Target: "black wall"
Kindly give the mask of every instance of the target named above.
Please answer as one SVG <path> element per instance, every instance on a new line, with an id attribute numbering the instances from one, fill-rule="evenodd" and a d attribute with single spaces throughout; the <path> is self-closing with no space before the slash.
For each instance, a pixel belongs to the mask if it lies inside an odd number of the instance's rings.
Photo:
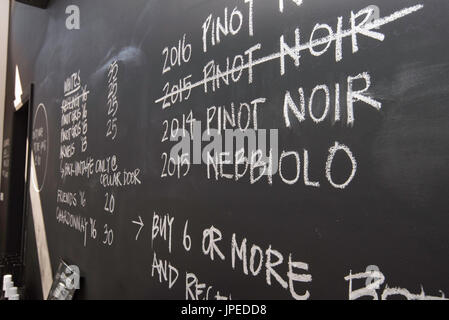
<path id="1" fill-rule="evenodd" d="M 43 10 L 17 3 L 12 12 L 8 70 L 7 106 L 5 118 L 5 139 L 11 136 L 10 121 L 13 109 L 15 64 L 19 66 L 24 88 L 35 82 L 35 129 L 43 128 L 44 136 L 36 139 L 48 148 L 40 153 L 42 162 L 36 168 L 46 232 L 53 272 L 61 258 L 80 266 L 84 284 L 75 298 L 186 299 L 186 281 L 194 274 L 210 293 L 240 299 L 292 299 L 292 291 L 302 295 L 307 291 L 312 299 L 348 299 L 349 274 L 363 273 L 368 266 L 376 266 L 385 278 L 377 293 L 380 297 L 387 286 L 407 289 L 410 294 L 421 294 L 421 287 L 429 297 L 438 297 L 449 292 L 447 251 L 449 247 L 447 208 L 449 143 L 448 115 L 449 87 L 447 41 L 449 4 L 443 0 L 354 1 L 307 0 L 300 6 L 286 0 L 282 14 L 277 1 L 254 1 L 254 36 L 249 35 L 248 4 L 241 0 L 215 1 L 78 0 L 74 1 L 50 1 L 48 8 Z M 283 150 L 297 152 L 301 161 L 301 172 L 297 183 L 288 186 L 277 173 L 270 184 L 266 176 L 252 185 L 248 174 L 241 180 L 207 177 L 207 164 L 193 165 L 185 177 L 161 177 L 165 157 L 174 142 L 162 142 L 166 120 L 180 119 L 191 112 L 205 126 L 208 108 L 248 102 L 265 97 L 258 110 L 258 128 L 279 130 L 279 158 Z M 286 73 L 280 75 L 280 58 L 253 67 L 253 82 L 249 83 L 247 69 L 238 82 L 225 85 L 223 80 L 213 93 L 210 82 L 206 94 L 203 85 L 192 89 L 189 99 L 165 109 L 156 100 L 163 96 L 166 83 L 175 84 L 190 73 L 192 83 L 202 80 L 204 67 L 213 59 L 224 71 L 227 57 L 234 59 L 259 42 L 262 48 L 254 52 L 254 60 L 279 52 L 281 34 L 290 46 L 294 45 L 295 29 L 299 27 L 301 44 L 307 43 L 316 23 L 327 23 L 335 33 L 340 16 L 343 30 L 350 29 L 351 10 L 355 13 L 370 5 L 380 7 L 380 18 L 389 17 L 393 20 L 373 31 L 386 35 L 383 42 L 358 33 L 358 52 L 353 52 L 351 36 L 342 40 L 342 60 L 337 62 L 334 40 L 325 54 L 314 56 L 307 50 L 302 50 L 299 68 L 290 57 L 286 57 Z M 65 81 L 78 71 L 82 87 L 86 90 L 87 119 L 75 120 L 71 124 L 87 123 L 87 131 L 72 139 L 76 151 L 72 157 L 61 160 L 61 130 L 69 128 L 61 124 Z M 103 187 L 100 173 L 66 176 L 61 174 L 61 165 L 83 161 L 106 159 L 116 156 L 118 172 L 138 170 L 140 184 L 117 187 Z M 314 86 L 326 84 L 330 92 L 330 115 L 316 125 L 306 108 L 306 119 L 301 123 L 289 112 L 291 127 L 286 126 L 283 110 L 287 90 L 299 107 L 299 88 L 304 88 L 306 107 Z M 343 189 L 333 187 L 326 178 L 326 159 L 336 142 L 349 147 L 357 162 L 357 169 L 353 180 Z M 223 18 L 225 6 L 229 17 L 235 7 L 243 13 L 242 29 L 234 36 L 222 37 L 220 43 L 203 52 L 202 24 L 210 14 Z M 354 103 L 354 124 L 347 125 L 347 102 L 348 78 L 367 72 L 372 84 L 363 95 L 383 104 L 379 111 L 362 100 Z M 248 264 L 253 243 L 263 251 L 264 262 L 258 275 L 246 275 L 238 256 L 234 269 L 232 265 L 232 239 L 234 233 L 239 246 L 246 237 Z M 32 216 L 28 213 L 28 280 L 31 299 L 39 297 L 38 267 Z M 175 46 L 184 35 L 192 47 L 191 60 L 164 74 L 164 48 Z M 166 241 L 159 236 L 152 241 L 152 224 L 155 215 L 173 218 L 171 252 Z M 214 260 L 203 252 L 203 236 L 213 226 L 221 232 L 222 240 L 216 244 L 224 256 L 224 261 L 215 253 Z M 108 68 L 117 60 L 117 91 L 118 111 L 108 116 Z M 351 173 L 351 163 L 341 150 L 330 168 L 334 182 L 343 183 Z M 170 290 L 166 281 L 160 282 L 153 255 L 175 267 L 180 276 Z M 80 30 L 66 29 L 66 7 L 73 4 L 80 8 Z M 309 153 L 309 179 L 321 183 L 319 188 L 304 184 L 304 149 Z M 290 155 L 283 163 L 283 176 L 288 179 L 295 178 L 296 168 Z M 62 212 L 85 223 L 82 231 L 60 222 Z M 302 270 L 293 263 L 291 273 L 311 275 L 288 285 L 289 256 L 292 262 L 302 262 Z M 325 100 L 322 92 L 316 94 L 313 111 L 317 116 L 324 111 Z M 58 191 L 76 194 L 76 206 L 58 201 Z M 340 85 L 341 120 L 335 119 L 336 82 Z M 107 136 L 108 121 L 114 119 L 118 129 L 115 139 Z M 185 222 L 191 242 L 190 252 L 183 246 Z M 425 6 L 405 13 L 403 18 L 391 14 L 420 4 Z M 366 277 L 353 282 L 353 290 L 365 287 Z M 112 193 L 114 200 L 114 214 L 105 211 L 106 201 L 109 206 Z M 367 82 L 354 80 L 354 90 L 362 90 Z M 274 271 L 288 284 L 285 289 L 274 275 Z M 138 224 L 140 216 L 144 224 L 137 240 Z M 234 165 L 225 165 L 225 173 L 233 173 Z M 83 152 L 82 138 L 87 138 L 87 150 Z M 37 111 L 39 104 L 45 105 L 45 114 Z M 81 203 L 80 192 L 85 195 L 85 207 Z M 314 38 L 326 36 L 322 29 Z M 275 266 L 280 254 L 284 261 Z"/>

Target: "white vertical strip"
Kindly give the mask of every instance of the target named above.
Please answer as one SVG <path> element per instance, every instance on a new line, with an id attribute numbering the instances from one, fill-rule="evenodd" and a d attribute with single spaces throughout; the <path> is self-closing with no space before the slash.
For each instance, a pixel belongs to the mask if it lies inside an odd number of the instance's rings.
<path id="1" fill-rule="evenodd" d="M 29 189 L 31 202 L 31 207 L 33 218 L 35 233 L 39 265 L 42 285 L 43 299 L 47 299 L 50 290 L 52 285 L 53 278 L 48 246 L 41 202 L 40 194 L 31 184 Z M 31 154 L 30 164 L 31 162 L 31 176 L 37 177 L 33 154 Z"/>
<path id="2" fill-rule="evenodd" d="M 7 68 L 8 44 L 9 23 L 10 5 L 10 0 L 4 1 L 0 1 L 0 150 L 2 153 L 3 145 L 3 137 L 4 117 L 5 103 L 6 81 Z M 0 173 L 2 168 L 2 161 L 0 161 Z M 0 181 L 1 184 L 1 178 Z"/>

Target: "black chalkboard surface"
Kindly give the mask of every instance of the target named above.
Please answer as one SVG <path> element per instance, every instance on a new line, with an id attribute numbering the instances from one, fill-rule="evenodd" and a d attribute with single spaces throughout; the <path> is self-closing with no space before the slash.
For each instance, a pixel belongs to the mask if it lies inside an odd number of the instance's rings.
<path id="1" fill-rule="evenodd" d="M 40 19 L 44 33 L 38 46 L 35 61 L 27 71 L 35 85 L 33 134 L 34 192 L 40 200 L 32 205 L 36 225 L 36 203 L 40 203 L 51 265 L 55 269 L 60 258 L 79 266 L 83 282 L 76 299 L 364 299 L 442 299 L 449 292 L 448 259 L 449 116 L 448 2 L 444 0 L 337 0 L 264 0 L 106 1 L 51 1 Z M 66 7 L 73 4 L 79 8 L 80 28 L 68 30 Z M 15 16 L 20 19 L 32 14 L 17 4 Z M 14 46 L 22 42 L 17 34 Z"/>

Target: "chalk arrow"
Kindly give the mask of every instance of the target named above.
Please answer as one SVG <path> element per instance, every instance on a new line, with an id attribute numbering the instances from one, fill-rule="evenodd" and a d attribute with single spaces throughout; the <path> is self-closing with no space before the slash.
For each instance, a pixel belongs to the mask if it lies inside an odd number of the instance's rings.
<path id="1" fill-rule="evenodd" d="M 137 241 L 140 233 L 142 229 L 144 226 L 144 224 L 141 217 L 139 215 L 139 220 L 141 221 L 137 222 L 139 221 L 132 221 L 133 224 L 136 224 L 140 226 L 140 227 L 137 233 L 135 240 Z"/>
<path id="2" fill-rule="evenodd" d="M 279 8 L 280 12 L 283 12 L 284 10 L 284 0 L 279 0 Z M 291 0 L 298 6 L 302 5 L 303 1 L 304 0 Z"/>

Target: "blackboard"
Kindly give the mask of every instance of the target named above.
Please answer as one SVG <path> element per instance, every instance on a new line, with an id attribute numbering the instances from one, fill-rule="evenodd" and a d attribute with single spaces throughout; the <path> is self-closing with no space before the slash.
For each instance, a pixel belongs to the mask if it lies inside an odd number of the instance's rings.
<path id="1" fill-rule="evenodd" d="M 55 270 L 60 258 L 79 266 L 83 281 L 75 299 L 364 299 L 443 299 L 449 291 L 448 181 L 449 139 L 449 69 L 447 37 L 449 4 L 444 0 L 337 0 L 264 0 L 106 1 L 51 1 L 45 11 L 16 4 L 12 29 L 14 51 L 28 45 L 36 58 L 15 57 L 27 80 L 35 83 L 33 142 L 35 172 L 32 183 L 40 199 L 51 264 Z M 224 149 L 228 133 L 248 137 L 242 148 Z M 75 11 L 65 11 L 70 4 L 79 8 L 79 28 L 68 28 L 67 21 Z M 213 142 L 222 143 L 223 149 L 202 160 L 199 156 Z M 262 155 L 251 147 L 251 134 L 268 143 Z M 27 28 L 35 28 L 37 36 L 31 36 L 18 24 L 26 20 Z M 171 152 L 182 141 L 191 151 Z"/>

